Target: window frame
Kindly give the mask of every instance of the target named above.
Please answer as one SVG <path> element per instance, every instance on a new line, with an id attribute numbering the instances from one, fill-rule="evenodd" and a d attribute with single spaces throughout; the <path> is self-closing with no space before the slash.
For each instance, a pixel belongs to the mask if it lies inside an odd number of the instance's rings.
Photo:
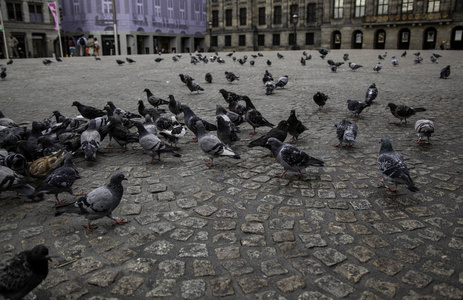
<path id="1" fill-rule="evenodd" d="M 273 24 L 276 25 L 281 25 L 282 23 L 282 6 L 278 5 L 279 6 L 274 6 L 273 17 Z"/>
<path id="2" fill-rule="evenodd" d="M 377 5 L 377 15 L 387 15 L 389 12 L 389 0 L 378 0 Z"/>
<path id="3" fill-rule="evenodd" d="M 316 3 L 309 3 L 307 4 L 306 15 L 306 22 L 309 23 L 313 23 L 317 22 L 316 5 Z"/>
<path id="4" fill-rule="evenodd" d="M 266 20 L 265 7 L 259 7 L 258 12 L 259 10 L 258 21 L 258 25 L 266 25 Z"/>
<path id="5" fill-rule="evenodd" d="M 239 18 L 240 26 L 246 26 L 247 24 L 247 8 L 240 8 L 239 14 Z"/>
<path id="6" fill-rule="evenodd" d="M 365 12 L 366 2 L 365 0 L 355 0 L 354 11 L 354 18 L 360 18 L 365 16 Z"/>
<path id="7" fill-rule="evenodd" d="M 272 35 L 272 45 L 275 46 L 280 46 L 281 42 L 281 38 L 280 34 L 276 33 Z"/>
<path id="8" fill-rule="evenodd" d="M 20 22 L 24 21 L 23 13 L 21 3 L 17 2 L 6 2 L 7 6 L 7 11 L 8 21 L 15 21 Z"/>
<path id="9" fill-rule="evenodd" d="M 343 17 L 343 1 L 345 0 L 334 0 L 333 7 L 333 19 L 342 19 Z"/>
<path id="10" fill-rule="evenodd" d="M 430 13 L 435 13 L 440 11 L 440 7 L 441 1 L 439 0 L 428 0 L 427 12 Z"/>
<path id="11" fill-rule="evenodd" d="M 402 0 L 401 8 L 401 12 L 402 14 L 409 13 L 413 12 L 414 4 L 414 0 Z"/>
<path id="12" fill-rule="evenodd" d="M 233 13 L 232 9 L 226 9 L 225 12 L 225 26 L 227 27 L 231 27 L 233 23 L 233 16 L 232 18 Z"/>
<path id="13" fill-rule="evenodd" d="M 29 3 L 28 6 L 29 10 L 29 14 L 30 22 L 33 23 L 42 23 L 44 22 L 43 17 L 43 11 L 42 9 L 43 5 L 38 3 Z M 37 9 L 38 7 L 40 10 L 40 14 Z M 40 16 L 40 21 L 39 18 L 36 17 Z M 32 17 L 33 16 L 35 17 Z"/>

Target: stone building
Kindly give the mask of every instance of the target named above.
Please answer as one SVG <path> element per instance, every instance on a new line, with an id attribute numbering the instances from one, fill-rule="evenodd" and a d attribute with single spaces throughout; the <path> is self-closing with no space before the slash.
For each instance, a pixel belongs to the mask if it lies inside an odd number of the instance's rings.
<path id="1" fill-rule="evenodd" d="M 435 49 L 442 46 L 453 49 L 463 49 L 462 35 L 463 29 L 463 1 L 459 0 L 332 0 L 328 1 L 314 0 L 256 0 L 250 1 L 208 0 L 207 7 L 208 16 L 207 45 L 210 50 L 238 49 L 243 50 L 276 50 L 324 47 L 335 49 Z"/>
<path id="2" fill-rule="evenodd" d="M 19 56 L 23 58 L 30 57 L 41 57 L 50 56 L 54 52 L 54 46 L 58 36 L 58 32 L 54 30 L 55 24 L 54 19 L 48 7 L 48 1 L 44 0 L 0 0 L 0 7 L 2 18 L 2 23 L 7 39 L 10 33 L 19 41 L 18 48 Z M 0 50 L 3 55 L 6 54 L 3 33 L 1 33 Z M 14 54 L 9 53 L 10 57 Z"/>
<path id="3" fill-rule="evenodd" d="M 164 50 L 164 52 L 190 52 L 204 49 L 204 34 L 207 21 L 206 12 L 206 0 L 115 0 L 116 12 L 116 27 L 118 35 L 119 49 L 120 55 L 141 54 L 152 54 Z M 115 53 L 114 43 L 113 9 L 112 0 L 60 0 L 61 13 L 63 18 L 62 27 L 66 42 L 70 39 L 76 40 L 82 34 L 86 37 L 92 35 L 100 41 L 101 48 L 100 55 L 109 55 Z"/>

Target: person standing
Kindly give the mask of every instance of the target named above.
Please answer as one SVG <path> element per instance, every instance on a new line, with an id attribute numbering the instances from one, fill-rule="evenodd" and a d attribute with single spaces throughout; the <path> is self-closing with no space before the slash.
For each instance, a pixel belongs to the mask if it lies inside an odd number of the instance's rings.
<path id="1" fill-rule="evenodd" d="M 94 42 L 94 40 L 93 35 L 89 35 L 89 37 L 87 41 L 88 53 L 91 56 L 93 56 L 95 51 Z"/>
<path id="2" fill-rule="evenodd" d="M 8 48 L 9 46 L 11 52 L 10 54 L 10 58 L 19 58 L 18 47 L 19 42 L 18 41 L 12 34 L 9 34 L 8 44 Z"/>
<path id="3" fill-rule="evenodd" d="M 95 55 L 98 56 L 99 56 L 99 52 L 100 46 L 99 42 L 95 36 L 94 41 Z"/>
<path id="4" fill-rule="evenodd" d="M 77 41 L 78 46 L 79 44 L 80 52 L 80 56 L 86 56 L 86 51 L 87 39 L 86 39 L 83 34 Z"/>

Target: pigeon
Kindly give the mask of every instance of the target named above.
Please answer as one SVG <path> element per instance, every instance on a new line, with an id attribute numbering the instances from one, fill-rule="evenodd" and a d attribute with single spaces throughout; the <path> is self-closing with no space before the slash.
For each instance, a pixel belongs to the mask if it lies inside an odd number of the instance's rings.
<path id="1" fill-rule="evenodd" d="M 337 70 L 337 66 L 335 64 L 331 64 L 333 65 L 330 65 L 330 68 L 332 72 L 336 72 Z"/>
<path id="2" fill-rule="evenodd" d="M 156 135 L 158 134 L 158 130 L 151 117 L 150 114 L 146 114 L 145 116 L 145 120 L 143 124 L 146 130 L 152 134 Z"/>
<path id="3" fill-rule="evenodd" d="M 382 176 L 383 180 L 378 180 L 384 183 L 385 185 L 384 181 L 395 185 L 395 189 L 390 189 L 390 191 L 395 192 L 397 191 L 397 185 L 403 185 L 409 190 L 413 192 L 418 192 L 419 190 L 414 184 L 412 180 L 408 169 L 404 161 L 403 156 L 399 153 L 394 151 L 391 143 L 388 138 L 385 137 L 381 139 L 381 146 L 377 162 L 380 172 Z"/>
<path id="4" fill-rule="evenodd" d="M 160 114 L 157 110 L 153 110 L 150 115 L 152 118 L 154 123 L 159 131 L 170 129 L 172 126 L 172 118 Z"/>
<path id="5" fill-rule="evenodd" d="M 13 62 L 13 59 L 10 59 L 7 63 L 7 65 L 9 65 L 13 64 L 14 60 Z"/>
<path id="6" fill-rule="evenodd" d="M 36 189 L 36 193 L 49 194 L 54 194 L 58 205 L 64 203 L 58 199 L 58 193 L 68 192 L 70 195 L 74 195 L 72 188 L 72 186 L 76 180 L 81 178 L 79 172 L 75 169 L 75 165 L 72 159 L 72 153 L 67 151 L 63 165 L 59 167 L 52 171 Z"/>
<path id="7" fill-rule="evenodd" d="M 96 121 L 93 119 L 89 121 L 87 129 L 81 134 L 81 144 L 84 155 L 85 160 L 92 161 L 96 161 L 96 153 L 99 147 L 100 147 L 101 137 L 100 133 L 96 130 Z"/>
<path id="8" fill-rule="evenodd" d="M 210 131 L 217 130 L 217 128 L 215 125 L 203 120 L 196 115 L 191 109 L 188 105 L 182 105 L 182 109 L 184 113 L 184 122 L 188 129 L 194 133 L 196 137 L 195 140 L 197 139 L 197 129 L 196 125 L 198 120 L 202 121 L 202 123 L 206 128 L 206 130 Z"/>
<path id="9" fill-rule="evenodd" d="M 285 57 L 283 55 L 278 52 L 277 51 L 277 56 L 279 59 L 283 59 Z"/>
<path id="10" fill-rule="evenodd" d="M 172 59 L 175 63 L 176 62 L 178 61 L 178 58 L 175 56 L 173 56 Z M 156 62 L 156 59 L 155 60 Z"/>
<path id="11" fill-rule="evenodd" d="M 183 112 L 182 109 L 182 105 L 180 102 L 176 101 L 173 95 L 169 95 L 169 102 L 168 107 L 171 112 L 172 113 L 177 117 Z"/>
<path id="12" fill-rule="evenodd" d="M 262 57 L 265 56 L 261 53 L 259 51 L 257 55 L 260 57 Z"/>
<path id="13" fill-rule="evenodd" d="M 351 62 L 349 62 L 348 65 L 350 69 L 354 71 L 358 69 L 359 68 L 363 67 L 362 65 Z"/>
<path id="14" fill-rule="evenodd" d="M 187 82 L 187 79 L 190 78 L 193 80 L 194 80 L 193 78 L 186 74 L 179 74 L 180 79 L 186 86 Z"/>
<path id="15" fill-rule="evenodd" d="M 428 142 L 429 144 L 432 133 L 434 133 L 434 123 L 430 120 L 423 119 L 421 120 L 416 121 L 415 126 L 415 130 L 419 138 L 415 143 L 419 144 L 420 143 L 421 143 L 422 138 L 425 137 L 427 138 L 427 144 Z"/>
<path id="16" fill-rule="evenodd" d="M 116 61 L 119 66 L 123 65 L 125 62 L 125 61 L 117 59 Z"/>
<path id="17" fill-rule="evenodd" d="M 369 106 L 371 105 L 374 99 L 376 99 L 376 98 L 378 94 L 378 90 L 374 82 L 373 84 L 371 84 L 367 90 L 365 98 L 365 103 Z"/>
<path id="18" fill-rule="evenodd" d="M 158 63 L 162 61 L 163 60 L 165 59 L 163 58 L 157 58 L 153 60 Z"/>
<path id="19" fill-rule="evenodd" d="M 378 55 L 378 59 L 380 60 L 384 60 L 385 59 L 384 56 L 380 55 Z"/>
<path id="20" fill-rule="evenodd" d="M 17 126 L 13 120 L 5 116 L 3 112 L 1 110 L 0 112 L 0 126 L 3 126 L 7 127 L 12 126 Z"/>
<path id="21" fill-rule="evenodd" d="M 346 142 L 349 147 L 352 147 L 355 142 L 355 141 L 357 134 L 358 126 L 355 124 L 343 119 L 335 124 L 336 130 L 336 134 L 339 141 L 340 142 L 334 146 L 336 147 L 340 147 L 342 150 L 343 144 L 343 142 Z"/>
<path id="22" fill-rule="evenodd" d="M 415 53 L 414 54 L 413 52 L 414 56 L 419 57 L 421 53 L 419 51 Z"/>
<path id="23" fill-rule="evenodd" d="M 303 57 L 302 56 L 300 61 L 302 66 L 306 66 L 306 59 Z"/>
<path id="24" fill-rule="evenodd" d="M 19 253 L 9 260 L 5 262 L 5 264 L 0 266 L 0 295 L 8 299 L 17 300 L 23 299 L 27 295 L 43 281 L 47 276 L 49 271 L 48 262 L 51 261 L 48 248 L 45 245 L 42 244 L 34 246 L 31 250 L 26 250 Z"/>
<path id="25" fill-rule="evenodd" d="M 267 70 L 266 69 L 262 80 L 264 85 L 265 85 L 265 83 L 269 81 L 273 81 L 274 80 L 272 74 Z"/>
<path id="26" fill-rule="evenodd" d="M 254 60 L 250 60 L 250 62 L 249 62 L 251 66 L 254 66 L 255 65 L 255 61 Z"/>
<path id="27" fill-rule="evenodd" d="M 285 76 L 280 77 L 276 83 L 276 87 L 281 88 L 283 88 L 288 82 L 288 75 L 283 75 Z"/>
<path id="28" fill-rule="evenodd" d="M 137 62 L 136 61 L 130 58 L 126 57 L 126 61 L 130 64 Z"/>
<path id="29" fill-rule="evenodd" d="M 147 100 L 150 104 L 156 108 L 157 108 L 161 105 L 165 105 L 169 104 L 169 101 L 162 99 L 153 95 L 153 93 L 147 88 L 146 88 L 142 91 L 145 92 L 147 96 Z"/>
<path id="30" fill-rule="evenodd" d="M 4 149 L 0 149 L 0 165 L 2 165 L 7 167 L 11 169 L 15 172 L 22 175 L 26 175 L 27 163 L 27 162 L 26 158 L 22 155 L 18 153 L 12 152 L 8 152 L 8 151 Z"/>
<path id="31" fill-rule="evenodd" d="M 206 82 L 211 83 L 212 83 L 212 77 L 211 73 L 207 72 L 209 73 L 206 73 L 205 78 Z"/>
<path id="32" fill-rule="evenodd" d="M 38 201 L 43 199 L 43 194 L 39 195 L 35 195 L 35 188 L 25 182 L 22 177 L 19 176 L 16 172 L 9 168 L 5 166 L 0 166 L 0 194 L 5 191 L 13 191 L 19 194 L 27 197 L 33 201 Z"/>
<path id="33" fill-rule="evenodd" d="M 406 57 L 407 53 L 407 51 L 404 51 L 401 56 L 402 57 Z"/>
<path id="34" fill-rule="evenodd" d="M 437 65 L 438 61 L 438 60 L 435 56 L 431 55 L 430 58 L 430 59 L 432 63 L 436 63 Z"/>
<path id="35" fill-rule="evenodd" d="M 211 134 L 205 127 L 202 121 L 198 120 L 196 123 L 197 132 L 198 140 L 198 144 L 200 148 L 209 158 L 210 163 L 209 163 L 208 167 L 214 166 L 213 159 L 222 156 L 230 157 L 236 159 L 240 159 L 240 156 L 236 154 L 222 142 L 220 140 L 217 136 Z"/>
<path id="36" fill-rule="evenodd" d="M 355 100 L 347 100 L 347 107 L 350 112 L 355 116 L 353 117 L 359 117 L 360 113 L 368 106 L 367 104 L 361 101 Z"/>
<path id="37" fill-rule="evenodd" d="M 41 62 L 43 62 L 43 64 L 47 66 L 48 65 L 52 64 L 54 62 L 48 59 L 45 59 Z"/>
<path id="38" fill-rule="evenodd" d="M 147 131 L 143 124 L 139 122 L 134 122 L 134 125 L 137 127 L 139 135 L 139 142 L 142 147 L 152 158 L 151 162 L 147 162 L 147 164 L 151 164 L 155 162 L 153 161 L 156 155 L 160 162 L 160 153 L 167 153 L 173 156 L 178 157 L 182 156 L 176 152 L 174 148 L 166 144 L 162 141 L 155 135 Z"/>
<path id="39" fill-rule="evenodd" d="M 388 103 L 388 107 L 389 107 L 391 112 L 394 116 L 400 120 L 399 123 L 395 123 L 399 126 L 402 122 L 402 120 L 405 120 L 404 124 L 407 124 L 407 118 L 408 118 L 416 114 L 416 112 L 423 112 L 427 110 L 424 108 L 417 108 L 409 107 L 405 105 L 397 105 L 393 103 Z"/>
<path id="40" fill-rule="evenodd" d="M 140 118 L 143 116 L 127 111 L 126 111 L 120 108 L 117 108 L 112 101 L 107 101 L 107 105 L 108 105 L 112 113 L 118 115 L 122 118 L 131 119 L 136 118 Z"/>
<path id="41" fill-rule="evenodd" d="M 96 56 L 94 57 L 96 61 L 101 61 L 101 58 Z"/>
<path id="42" fill-rule="evenodd" d="M 217 60 L 218 63 L 225 63 L 225 61 L 220 57 L 218 57 Z"/>
<path id="43" fill-rule="evenodd" d="M 276 83 L 273 81 L 267 81 L 265 84 L 266 95 L 268 95 L 273 94 L 273 93 L 276 88 Z"/>
<path id="44" fill-rule="evenodd" d="M 382 65 L 379 61 L 373 68 L 373 70 L 378 73 L 380 73 L 378 72 L 382 69 Z"/>
<path id="45" fill-rule="evenodd" d="M 343 56 L 343 60 L 345 61 L 349 60 L 349 54 L 347 53 L 346 52 Z"/>
<path id="46" fill-rule="evenodd" d="M 436 53 L 431 54 L 436 58 L 438 58 L 442 57 L 442 56 Z"/>
<path id="47" fill-rule="evenodd" d="M 395 56 L 390 57 L 392 58 L 392 61 L 391 62 L 394 67 L 398 66 L 399 65 L 398 61 Z"/>
<path id="48" fill-rule="evenodd" d="M 288 132 L 292 137 L 291 142 L 296 145 L 299 135 L 301 134 L 309 128 L 305 127 L 300 120 L 298 120 L 296 115 L 295 110 L 291 110 L 290 115 L 287 120 L 288 124 Z"/>
<path id="49" fill-rule="evenodd" d="M 423 58 L 419 56 L 415 56 L 414 59 L 414 64 L 418 64 L 422 62 L 423 60 Z"/>
<path id="50" fill-rule="evenodd" d="M 124 153 L 127 149 L 127 144 L 132 143 L 138 142 L 139 140 L 138 134 L 132 132 L 123 124 L 123 120 L 119 116 L 115 115 L 109 118 L 109 133 L 110 139 L 114 139 L 121 147 L 121 153 Z M 107 147 L 111 147 L 110 143 Z"/>
<path id="51" fill-rule="evenodd" d="M 186 131 L 185 126 L 176 121 L 172 121 L 172 125 L 170 128 L 159 131 L 159 134 L 165 138 L 170 144 L 171 146 L 173 145 L 175 146 L 177 151 L 181 151 L 181 149 L 176 147 L 176 145 L 179 139 L 185 135 Z M 148 127 L 144 123 L 145 128 Z"/>
<path id="52" fill-rule="evenodd" d="M 230 57 L 235 53 L 234 49 L 233 52 L 228 53 L 226 56 Z"/>
<path id="53" fill-rule="evenodd" d="M 225 74 L 227 81 L 231 83 L 236 80 L 239 80 L 239 77 L 235 75 L 235 74 L 231 72 L 225 71 Z"/>
<path id="54" fill-rule="evenodd" d="M 271 66 L 272 62 L 268 59 L 266 62 L 267 66 Z"/>
<path id="55" fill-rule="evenodd" d="M 440 74 L 440 78 L 445 79 L 447 79 L 450 75 L 450 65 L 447 66 L 441 70 Z"/>
<path id="56" fill-rule="evenodd" d="M 6 66 L 2 65 L 0 65 L 0 79 L 4 80 L 7 76 L 6 70 L 7 70 Z"/>
<path id="57" fill-rule="evenodd" d="M 334 66 L 333 65 L 337 67 L 338 67 L 344 64 L 344 62 L 334 62 L 334 61 L 330 59 L 330 60 L 327 61 L 327 62 L 330 66 Z"/>
<path id="58" fill-rule="evenodd" d="M 275 138 L 272 137 L 268 139 L 267 144 L 270 148 L 274 157 L 276 158 L 277 162 L 281 164 L 284 168 L 284 172 L 276 176 L 281 178 L 285 175 L 287 171 L 298 172 L 298 177 L 302 177 L 303 175 L 302 171 L 311 166 L 316 166 L 320 167 L 325 166 L 324 162 L 318 159 L 314 158 L 310 156 L 306 153 L 289 144 L 284 143 Z"/>
<path id="59" fill-rule="evenodd" d="M 200 92 L 198 91 L 204 91 L 204 89 L 195 81 L 191 78 L 187 78 L 186 80 L 186 84 L 189 90 L 190 90 L 190 94 L 195 91 L 198 93 Z"/>
<path id="60" fill-rule="evenodd" d="M 144 104 L 143 100 L 139 99 L 141 100 L 138 100 L 138 106 L 137 108 L 140 115 L 145 117 L 145 120 L 147 115 L 151 117 L 151 116 L 156 114 L 157 112 L 157 110 L 156 109 L 151 107 L 149 108 L 147 108 Z"/>
<path id="61" fill-rule="evenodd" d="M 253 127 L 253 131 L 249 134 L 251 135 L 255 135 L 256 133 L 255 129 L 258 127 L 264 127 L 262 126 L 272 127 L 275 125 L 266 120 L 258 110 L 254 108 L 254 106 L 251 102 L 249 98 L 244 98 L 246 105 L 245 120 Z"/>
<path id="62" fill-rule="evenodd" d="M 74 101 L 72 105 L 72 106 L 76 106 L 78 110 L 83 117 L 87 119 L 93 119 L 99 117 L 105 116 L 106 114 L 103 110 L 90 106 L 82 104 L 77 101 Z"/>
<path id="63" fill-rule="evenodd" d="M 277 126 L 273 128 L 264 135 L 250 142 L 247 146 L 253 148 L 251 147 L 256 147 L 258 146 L 268 148 L 270 149 L 268 145 L 266 144 L 268 140 L 268 139 L 272 137 L 277 139 L 282 142 L 284 142 L 287 136 L 288 132 L 289 123 L 285 120 L 283 120 L 279 122 Z"/>
<path id="64" fill-rule="evenodd" d="M 61 58 L 57 56 L 56 59 L 57 62 L 62 62 L 62 59 Z"/>
<path id="65" fill-rule="evenodd" d="M 35 160 L 29 164 L 27 169 L 30 176 L 38 178 L 44 178 L 55 169 L 59 167 L 65 159 L 66 148 L 62 148 L 62 149 L 55 153 L 50 155 L 41 157 Z"/>
<path id="66" fill-rule="evenodd" d="M 216 106 L 216 124 L 217 122 L 217 117 L 222 117 L 225 122 L 230 124 L 230 125 L 234 132 L 235 132 L 239 133 L 240 131 L 237 126 L 238 125 L 242 123 L 244 121 L 242 117 L 237 114 L 233 112 L 228 111 L 222 106 L 218 104 Z"/>
<path id="67" fill-rule="evenodd" d="M 328 96 L 321 92 L 317 92 L 313 97 L 314 102 L 319 106 L 319 110 L 323 110 L 322 109 L 326 103 L 326 102 L 329 98 Z"/>
<path id="68" fill-rule="evenodd" d="M 237 134 L 237 129 L 236 127 L 226 115 L 216 115 L 217 131 L 217 136 L 221 142 L 230 147 L 236 142 L 240 140 L 240 139 Z"/>
<path id="69" fill-rule="evenodd" d="M 110 183 L 99 187 L 93 190 L 85 196 L 81 197 L 74 202 L 63 206 L 56 207 L 55 217 L 64 214 L 76 214 L 83 215 L 88 221 L 88 225 L 82 225 L 90 231 L 92 231 L 98 227 L 91 227 L 91 221 L 106 217 L 110 218 L 115 221 L 115 224 L 123 224 L 128 222 L 122 219 L 118 219 L 112 216 L 112 212 L 118 207 L 123 195 L 123 190 L 122 181 L 128 179 L 121 173 L 116 173 L 111 176 Z"/>

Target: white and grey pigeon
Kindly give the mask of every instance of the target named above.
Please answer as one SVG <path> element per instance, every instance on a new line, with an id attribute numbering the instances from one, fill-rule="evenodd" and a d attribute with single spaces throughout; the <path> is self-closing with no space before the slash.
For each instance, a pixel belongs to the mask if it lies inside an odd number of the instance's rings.
<path id="1" fill-rule="evenodd" d="M 378 72 L 382 69 L 382 65 L 381 62 L 378 62 L 373 68 L 374 71 L 378 73 L 380 73 Z"/>
<path id="2" fill-rule="evenodd" d="M 432 63 L 436 63 L 437 64 L 438 63 L 438 59 L 433 55 L 432 56 L 431 54 L 430 59 Z"/>
<path id="3" fill-rule="evenodd" d="M 283 88 L 288 82 L 288 75 L 283 75 L 285 76 L 280 77 L 276 83 L 276 87 L 281 88 Z"/>
<path id="4" fill-rule="evenodd" d="M 392 61 L 391 62 L 394 67 L 398 66 L 399 64 L 399 63 L 395 56 L 390 57 L 392 58 Z"/>
<path id="5" fill-rule="evenodd" d="M 26 183 L 24 179 L 11 169 L 5 166 L 0 166 L 0 195 L 4 191 L 13 191 L 21 195 L 25 196 L 34 201 L 38 201 L 43 199 L 43 194 L 35 194 L 35 188 L 30 185 Z"/>
<path id="6" fill-rule="evenodd" d="M 350 69 L 354 71 L 358 69 L 359 68 L 364 67 L 361 65 L 356 63 L 350 62 L 349 61 L 348 65 Z"/>
<path id="7" fill-rule="evenodd" d="M 20 252 L 0 266 L 0 295 L 7 299 L 16 300 L 22 299 L 41 283 L 47 276 L 49 271 L 48 262 L 51 261 L 48 248 L 41 244 L 35 246 L 31 249 Z"/>
<path id="8" fill-rule="evenodd" d="M 208 167 L 214 166 L 213 159 L 221 156 L 230 157 L 236 159 L 240 159 L 240 156 L 236 154 L 228 147 L 216 136 L 208 132 L 202 122 L 199 119 L 196 123 L 197 130 L 198 144 L 201 149 L 209 158 L 207 161 L 210 161 Z"/>
<path id="9" fill-rule="evenodd" d="M 112 216 L 112 213 L 119 205 L 123 195 L 123 190 L 122 181 L 128 179 L 121 173 L 116 173 L 111 176 L 110 182 L 93 190 L 85 196 L 81 197 L 74 202 L 63 206 L 56 207 L 55 217 L 63 214 L 82 215 L 88 220 L 88 225 L 82 225 L 90 231 L 92 231 L 98 227 L 91 227 L 91 221 L 106 217 L 107 217 L 115 221 L 115 224 L 123 224 L 128 222 L 122 219 L 118 219 Z"/>
<path id="10" fill-rule="evenodd" d="M 385 182 L 396 185 L 394 189 L 389 190 L 393 192 L 397 191 L 397 185 L 402 185 L 406 187 L 409 191 L 416 192 L 420 190 L 414 185 L 412 180 L 408 169 L 404 161 L 403 156 L 399 153 L 394 151 L 391 143 L 388 138 L 385 137 L 381 139 L 381 146 L 378 158 L 377 159 L 377 164 L 381 173 L 383 180 L 379 180 L 384 184 L 384 180 Z"/>
<path id="11" fill-rule="evenodd" d="M 416 121 L 414 128 L 419 138 L 415 143 L 420 143 L 424 136 L 425 137 L 427 138 L 427 141 L 429 144 L 432 133 L 434 133 L 434 124 L 431 120 L 424 119 Z"/>
<path id="12" fill-rule="evenodd" d="M 349 147 L 352 147 L 354 144 L 357 136 L 358 126 L 355 124 L 343 119 L 343 120 L 340 121 L 335 123 L 336 130 L 336 134 L 339 141 L 340 142 L 334 146 L 336 147 L 340 147 L 342 150 L 343 144 L 343 142 L 346 142 Z"/>
<path id="13" fill-rule="evenodd" d="M 81 140 L 81 145 L 84 155 L 85 160 L 89 160 L 94 161 L 96 160 L 96 153 L 100 146 L 101 140 L 101 136 L 96 127 L 96 122 L 94 119 L 90 119 L 87 129 L 82 133 L 80 138 Z"/>
<path id="14" fill-rule="evenodd" d="M 365 101 L 365 103 L 369 106 L 371 105 L 374 99 L 376 99 L 376 98 L 378 94 L 378 90 L 375 83 L 374 83 L 370 85 L 366 92 Z"/>
<path id="15" fill-rule="evenodd" d="M 158 134 L 158 130 L 152 118 L 148 113 L 146 116 L 145 114 L 145 120 L 143 124 L 146 130 L 150 133 L 156 135 Z"/>
<path id="16" fill-rule="evenodd" d="M 302 177 L 303 175 L 302 171 L 311 166 L 316 166 L 321 167 L 325 166 L 324 162 L 318 159 L 312 157 L 303 151 L 289 144 L 284 143 L 273 137 L 268 139 L 266 144 L 270 149 L 277 162 L 281 164 L 284 168 L 284 172 L 276 176 L 281 178 L 285 175 L 287 171 L 298 172 L 298 177 Z"/>
<path id="17" fill-rule="evenodd" d="M 174 148 L 166 144 L 162 141 L 155 135 L 151 133 L 146 130 L 142 123 L 138 122 L 134 122 L 134 125 L 137 127 L 139 135 L 139 142 L 142 147 L 152 158 L 151 162 L 147 162 L 147 164 L 151 164 L 155 162 L 154 161 L 155 156 L 157 156 L 160 162 L 160 153 L 167 153 L 173 156 L 178 157 L 182 156 L 176 152 Z"/>
<path id="18" fill-rule="evenodd" d="M 231 147 L 235 142 L 240 140 L 240 139 L 237 134 L 236 127 L 230 120 L 226 115 L 216 115 L 217 135 L 217 136 L 221 142 L 222 142 L 229 147 Z"/>
<path id="19" fill-rule="evenodd" d="M 273 93 L 276 87 L 276 83 L 273 81 L 267 81 L 265 84 L 266 95 L 274 94 Z"/>
<path id="20" fill-rule="evenodd" d="M 368 106 L 367 104 L 361 101 L 355 100 L 347 100 L 347 106 L 348 110 L 352 113 L 354 117 L 359 117 L 360 113 Z"/>

